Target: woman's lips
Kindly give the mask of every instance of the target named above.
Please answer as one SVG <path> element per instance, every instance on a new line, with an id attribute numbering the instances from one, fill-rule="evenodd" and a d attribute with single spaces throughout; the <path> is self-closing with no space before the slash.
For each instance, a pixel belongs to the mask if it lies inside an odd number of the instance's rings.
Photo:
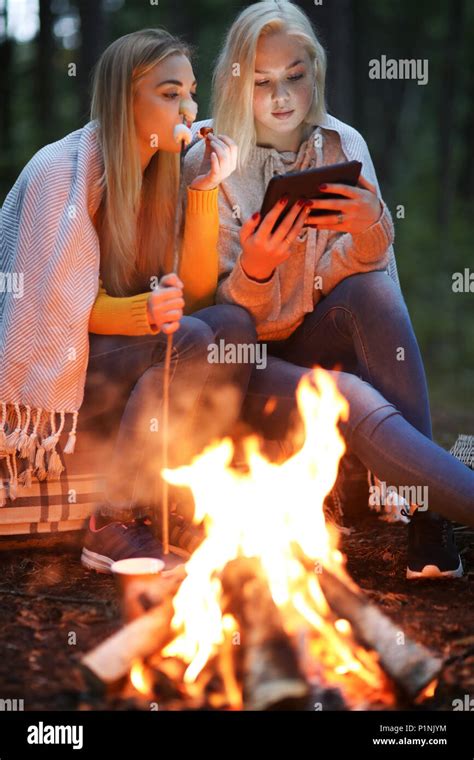
<path id="1" fill-rule="evenodd" d="M 290 110 L 292 111 L 280 112 L 281 113 L 276 112 L 272 113 L 273 116 L 281 120 L 288 119 L 294 112 L 294 110 Z"/>

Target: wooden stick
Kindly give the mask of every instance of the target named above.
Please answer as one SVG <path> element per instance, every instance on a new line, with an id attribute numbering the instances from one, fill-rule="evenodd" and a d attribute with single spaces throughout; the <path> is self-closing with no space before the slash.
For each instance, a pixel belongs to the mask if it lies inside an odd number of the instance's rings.
<path id="1" fill-rule="evenodd" d="M 162 436 L 162 468 L 168 468 L 169 404 L 169 387 L 170 369 L 173 339 L 173 334 L 168 334 L 167 339 L 163 383 L 163 413 Z M 169 552 L 169 488 L 167 480 L 162 478 L 162 534 L 163 554 L 166 556 Z M 177 208 L 174 245 L 173 271 L 178 269 L 179 261 L 178 240 L 179 232 L 177 220 L 179 219 L 179 213 Z M 180 181 L 181 179 L 185 145 L 183 140 L 181 144 L 180 159 Z M 179 204 L 180 195 L 178 191 L 178 202 Z M 183 124 L 185 119 L 183 115 Z"/>
<path id="2" fill-rule="evenodd" d="M 168 468 L 168 446 L 169 424 L 169 384 L 171 357 L 173 340 L 173 334 L 168 334 L 167 339 L 163 383 L 163 408 L 162 441 L 162 468 Z M 162 536 L 163 552 L 165 556 L 169 553 L 169 492 L 167 479 L 162 478 Z"/>
<path id="3" fill-rule="evenodd" d="M 442 666 L 442 661 L 431 653 L 428 649 L 406 637 L 403 631 L 373 605 L 354 584 L 349 581 L 345 582 L 325 568 L 318 578 L 327 602 L 335 614 L 349 621 L 357 640 L 366 648 L 374 650 L 378 653 L 381 666 L 387 674 L 406 695 L 412 698 L 437 677 Z"/>

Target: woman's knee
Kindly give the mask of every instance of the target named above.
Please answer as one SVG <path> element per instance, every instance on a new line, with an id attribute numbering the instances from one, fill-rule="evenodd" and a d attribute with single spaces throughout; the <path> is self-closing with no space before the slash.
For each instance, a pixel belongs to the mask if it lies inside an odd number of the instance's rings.
<path id="1" fill-rule="evenodd" d="M 207 355 L 214 340 L 214 334 L 212 328 L 207 324 L 199 319 L 190 316 L 182 317 L 179 330 L 175 334 L 175 345 L 178 351 L 192 348 L 194 352 L 201 353 Z"/>
<path id="2" fill-rule="evenodd" d="M 346 372 L 333 371 L 331 373 L 339 391 L 344 398 L 348 401 L 349 407 L 349 417 L 346 430 L 352 434 L 361 422 L 368 417 L 376 412 L 378 417 L 389 416 L 396 411 L 395 407 L 390 403 L 371 385 L 357 376 Z"/>
<path id="3" fill-rule="evenodd" d="M 389 310 L 398 309 L 406 311 L 406 306 L 401 292 L 399 288 L 385 270 L 360 273 L 350 276 L 344 281 L 347 301 L 347 306 L 358 312 L 365 310 L 372 314 L 378 303 L 386 315 Z"/>
<path id="4" fill-rule="evenodd" d="M 231 304 L 219 304 L 204 312 L 202 318 L 212 326 L 215 340 L 223 340 L 228 343 L 237 344 L 243 344 L 256 343 L 257 339 L 257 335 L 255 321 L 252 315 L 244 308 L 240 306 Z"/>

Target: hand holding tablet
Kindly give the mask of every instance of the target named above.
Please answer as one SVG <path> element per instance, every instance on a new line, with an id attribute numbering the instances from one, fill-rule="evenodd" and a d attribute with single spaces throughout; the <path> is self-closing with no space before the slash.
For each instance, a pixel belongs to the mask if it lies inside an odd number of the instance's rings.
<path id="1" fill-rule="evenodd" d="M 271 179 L 268 185 L 262 206 L 261 213 L 262 220 L 284 194 L 288 197 L 288 202 L 277 217 L 271 232 L 276 231 L 288 213 L 299 199 L 311 201 L 311 211 L 305 221 L 304 226 L 353 233 L 359 233 L 364 231 L 379 219 L 382 209 L 382 204 L 376 193 L 376 188 L 360 174 L 362 166 L 359 160 L 322 167 L 305 171 L 278 175 Z"/>
<path id="2" fill-rule="evenodd" d="M 284 195 L 288 195 L 288 203 L 278 218 L 273 231 L 279 226 L 288 212 L 300 198 L 305 200 L 322 199 L 327 203 L 329 199 L 344 199 L 340 187 L 338 193 L 320 189 L 321 185 L 337 184 L 347 186 L 353 186 L 357 185 L 362 165 L 358 160 L 344 163 L 330 165 L 304 171 L 278 175 L 272 178 L 268 184 L 261 210 L 262 219 L 274 207 L 276 202 Z M 308 219 L 313 219 L 318 216 L 338 215 L 339 209 L 334 205 L 326 205 L 318 209 L 313 206 Z M 342 188 L 343 192 L 347 188 Z"/>

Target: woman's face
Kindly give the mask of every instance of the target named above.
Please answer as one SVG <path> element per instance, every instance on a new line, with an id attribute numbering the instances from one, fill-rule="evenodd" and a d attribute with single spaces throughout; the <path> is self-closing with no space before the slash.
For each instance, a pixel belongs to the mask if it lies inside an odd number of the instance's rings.
<path id="1" fill-rule="evenodd" d="M 173 135 L 174 127 L 183 122 L 183 117 L 179 113 L 179 105 L 181 100 L 187 98 L 195 99 L 196 83 L 190 61 L 182 54 L 172 54 L 156 65 L 135 84 L 134 113 L 135 127 L 142 157 L 148 155 L 148 161 L 158 149 L 176 153 L 180 152 L 181 144 L 175 141 Z"/>
<path id="2" fill-rule="evenodd" d="M 307 51 L 298 39 L 283 31 L 278 31 L 261 36 L 258 43 L 255 64 L 253 105 L 254 115 L 259 142 L 265 142 L 277 146 L 283 140 L 299 136 L 302 124 L 311 106 L 314 90 L 314 69 Z"/>

